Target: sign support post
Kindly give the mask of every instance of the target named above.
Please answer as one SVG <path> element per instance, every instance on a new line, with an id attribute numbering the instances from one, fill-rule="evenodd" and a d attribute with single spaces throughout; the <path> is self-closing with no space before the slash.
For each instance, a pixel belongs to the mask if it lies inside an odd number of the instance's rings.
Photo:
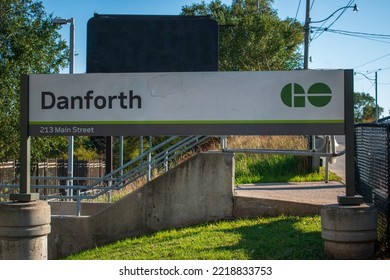
<path id="1" fill-rule="evenodd" d="M 355 186 L 355 142 L 354 119 L 353 92 L 353 70 L 345 70 L 344 74 L 345 108 L 345 140 L 346 154 L 345 158 L 346 186 L 346 192 L 345 196 L 338 196 L 338 203 L 341 205 L 360 205 L 364 203 L 362 196 L 356 195 Z"/>
<path id="2" fill-rule="evenodd" d="M 51 231 L 51 208 L 47 201 L 39 200 L 39 193 L 31 193 L 30 184 L 30 146 L 29 123 L 29 86 L 30 82 L 28 74 L 21 77 L 20 112 L 20 186 L 19 193 L 10 195 L 11 202 L 1 203 L 0 206 L 0 259 L 11 260 L 48 260 L 48 235 Z"/>
<path id="3" fill-rule="evenodd" d="M 23 75 L 21 79 L 20 109 L 20 190 L 19 194 L 10 194 L 10 200 L 22 202 L 29 202 L 39 200 L 39 193 L 31 193 L 30 184 L 30 147 L 29 124 L 29 75 Z"/>

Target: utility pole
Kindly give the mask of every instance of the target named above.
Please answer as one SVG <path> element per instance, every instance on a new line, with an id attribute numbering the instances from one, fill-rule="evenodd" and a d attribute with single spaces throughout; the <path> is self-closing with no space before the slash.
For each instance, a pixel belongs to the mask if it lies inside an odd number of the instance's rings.
<path id="1" fill-rule="evenodd" d="M 304 27 L 304 70 L 307 70 L 308 68 L 309 56 L 309 45 L 310 27 L 310 0 L 306 0 L 306 13 Z"/>
<path id="2" fill-rule="evenodd" d="M 378 86 L 377 77 L 377 71 L 375 71 L 375 112 L 376 122 L 377 124 L 379 119 L 378 108 L 378 89 L 377 84 Z"/>
<path id="3" fill-rule="evenodd" d="M 310 0 L 306 0 L 306 11 L 305 15 L 304 32 L 304 70 L 308 70 L 309 56 L 309 52 L 310 30 Z M 311 159 L 311 166 L 312 170 L 318 170 L 320 163 L 320 161 L 318 157 L 313 156 Z M 316 148 L 315 145 L 315 136 L 309 134 L 308 138 L 308 142 L 310 150 L 314 150 Z"/>

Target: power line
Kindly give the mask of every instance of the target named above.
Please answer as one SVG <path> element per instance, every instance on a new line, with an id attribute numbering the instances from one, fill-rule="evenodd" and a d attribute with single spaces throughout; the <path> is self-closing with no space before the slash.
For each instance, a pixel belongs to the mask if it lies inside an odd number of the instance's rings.
<path id="1" fill-rule="evenodd" d="M 390 67 L 383 67 L 385 68 L 380 68 L 381 72 L 388 70 L 390 70 Z M 372 73 L 378 70 L 370 70 L 372 71 L 368 73 Z"/>
<path id="2" fill-rule="evenodd" d="M 390 38 L 383 37 L 385 38 L 381 39 L 378 39 L 374 37 L 366 36 L 361 36 L 348 33 L 340 31 L 331 30 L 327 30 L 325 31 L 329 31 L 331 33 L 342 35 L 344 35 L 352 37 L 356 37 L 362 39 L 373 41 L 386 44 L 390 44 L 390 41 L 386 41 L 386 40 L 390 40 Z M 322 31 L 322 32 L 326 32 L 324 31 L 326 30 Z"/>
<path id="3" fill-rule="evenodd" d="M 346 11 L 348 9 L 345 9 L 347 8 L 343 9 L 337 18 L 329 25 L 325 28 L 328 28 L 332 26 Z M 322 29 L 318 35 L 316 34 L 320 31 L 318 29 L 314 34 L 311 40 L 312 41 L 320 37 L 324 32 Z M 348 7 L 352 5 L 355 1 L 356 0 L 351 0 L 344 6 L 347 7 Z M 331 16 L 322 23 L 320 27 L 323 27 L 326 23 L 333 15 L 333 13 Z"/>
<path id="4" fill-rule="evenodd" d="M 310 7 L 310 12 L 311 10 L 312 9 L 315 2 L 315 0 L 312 0 Z"/>
<path id="5" fill-rule="evenodd" d="M 341 13 L 339 15 L 327 28 L 330 28 L 341 16 L 345 13 L 347 9 L 343 9 Z M 346 6 L 347 7 L 352 5 L 354 1 L 355 0 L 351 0 L 351 2 L 350 0 Z"/>
<path id="6" fill-rule="evenodd" d="M 381 68 L 372 70 L 367 70 L 367 72 L 365 73 L 369 74 L 374 73 L 378 71 L 384 72 L 385 71 L 390 69 L 390 67 L 383 67 L 385 68 Z"/>
<path id="7" fill-rule="evenodd" d="M 318 27 L 311 27 L 316 30 L 320 30 L 323 32 L 327 32 L 356 37 L 363 39 L 365 39 L 382 42 L 385 43 L 390 43 L 390 41 L 386 41 L 386 40 L 390 40 L 390 35 L 386 34 L 369 33 L 352 31 L 340 30 L 326 28 Z"/>
<path id="8" fill-rule="evenodd" d="M 336 19 L 329 25 L 328 26 L 327 28 L 331 27 L 346 11 L 346 9 L 343 9 L 342 11 Z M 346 7 L 351 6 L 355 0 L 351 0 L 347 3 Z M 313 35 L 313 40 L 316 39 L 321 36 L 324 32 L 323 30 L 321 33 L 314 38 L 314 37 Z M 325 25 L 327 21 L 325 21 L 321 26 L 321 27 Z"/>
<path id="9" fill-rule="evenodd" d="M 371 63 L 386 57 L 389 56 L 390 56 L 390 53 L 388 53 L 382 56 L 377 58 L 370 61 L 357 66 L 353 67 L 353 69 L 359 68 L 363 66 L 367 65 Z"/>
<path id="10" fill-rule="evenodd" d="M 367 80 L 370 82 L 371 86 L 368 91 L 374 86 L 374 83 L 371 81 L 375 81 L 375 78 L 371 78 L 367 76 L 376 72 L 382 72 L 388 70 L 390 70 L 390 67 L 384 67 L 386 68 L 381 68 L 373 70 L 368 70 L 363 73 L 364 72 L 355 72 L 355 76 L 354 80 L 357 81 Z M 390 85 L 390 82 L 378 82 L 377 80 L 377 84 L 380 85 Z M 364 77 L 359 76 L 359 79 L 356 75 L 356 74 L 360 74 Z"/>
<path id="11" fill-rule="evenodd" d="M 298 15 L 299 9 L 300 11 L 301 0 L 299 0 L 298 6 L 296 12 L 294 20 L 296 20 Z"/>

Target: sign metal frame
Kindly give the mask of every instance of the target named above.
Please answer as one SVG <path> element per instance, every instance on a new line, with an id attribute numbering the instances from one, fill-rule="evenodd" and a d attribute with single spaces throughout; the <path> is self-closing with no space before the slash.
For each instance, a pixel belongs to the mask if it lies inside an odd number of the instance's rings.
<path id="1" fill-rule="evenodd" d="M 321 131 L 325 134 L 340 135 L 344 134 L 346 138 L 346 195 L 338 198 L 339 204 L 362 204 L 361 198 L 355 194 L 355 166 L 354 155 L 355 149 L 354 144 L 354 129 L 353 84 L 353 70 L 344 70 L 344 122 L 341 124 L 331 124 L 329 125 L 317 123 L 313 124 L 304 124 L 298 131 L 296 124 L 286 123 L 275 123 L 271 124 L 255 123 L 223 123 L 223 121 L 212 124 L 203 123 L 200 121 L 194 129 L 188 129 L 188 123 L 173 122 L 172 124 L 157 124 L 148 127 L 148 130 L 139 129 L 143 124 L 135 124 L 138 129 L 135 135 L 168 135 L 172 134 L 181 135 L 227 135 L 231 134 L 256 135 L 287 135 L 316 134 Z M 20 141 L 20 193 L 11 195 L 9 199 L 20 201 L 31 201 L 39 199 L 39 194 L 31 193 L 30 186 L 30 137 L 38 135 L 34 129 L 34 125 L 30 126 L 29 111 L 29 75 L 23 75 L 21 79 L 21 91 L 20 100 L 21 104 L 20 119 L 21 134 Z M 105 136 L 112 135 L 110 131 L 103 133 L 99 130 L 100 136 Z M 321 130 L 315 128 L 320 125 L 324 126 Z M 131 128 L 131 125 L 125 124 L 125 128 Z M 156 131 L 153 133 L 149 130 L 151 127 Z M 177 133 L 180 129 L 185 133 Z M 71 135 L 85 135 L 76 133 Z M 336 129 L 335 133 L 331 132 Z M 62 135 L 70 135 L 66 133 Z"/>

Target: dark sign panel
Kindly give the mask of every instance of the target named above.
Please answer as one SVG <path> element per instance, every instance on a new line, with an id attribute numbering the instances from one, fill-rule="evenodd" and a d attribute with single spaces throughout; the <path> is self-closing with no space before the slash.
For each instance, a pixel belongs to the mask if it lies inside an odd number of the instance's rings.
<path id="1" fill-rule="evenodd" d="M 208 17 L 171 16 L 105 15 L 96 15 L 89 20 L 87 28 L 87 73 L 161 72 L 217 71 L 218 66 L 218 23 Z"/>

